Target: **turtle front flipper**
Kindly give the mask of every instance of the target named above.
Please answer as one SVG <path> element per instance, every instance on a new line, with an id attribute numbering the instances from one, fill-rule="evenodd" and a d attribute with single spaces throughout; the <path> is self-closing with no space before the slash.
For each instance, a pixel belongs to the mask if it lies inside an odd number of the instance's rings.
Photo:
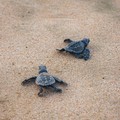
<path id="1" fill-rule="evenodd" d="M 58 78 L 54 76 L 53 77 L 56 81 L 57 82 L 59 83 L 67 86 L 68 84 L 62 80 L 61 80 Z"/>
<path id="2" fill-rule="evenodd" d="M 63 48 L 61 49 L 55 49 L 61 52 L 65 51 L 65 49 Z"/>
<path id="3" fill-rule="evenodd" d="M 30 83 L 35 83 L 35 81 L 37 77 L 35 76 L 28 79 L 26 79 L 20 84 L 25 85 L 26 85 Z"/>
<path id="4" fill-rule="evenodd" d="M 83 52 L 83 58 L 84 60 L 88 60 L 90 57 L 90 50 L 89 49 L 85 49 Z"/>
<path id="5" fill-rule="evenodd" d="M 65 43 L 69 43 L 74 42 L 70 39 L 65 39 L 64 41 Z"/>

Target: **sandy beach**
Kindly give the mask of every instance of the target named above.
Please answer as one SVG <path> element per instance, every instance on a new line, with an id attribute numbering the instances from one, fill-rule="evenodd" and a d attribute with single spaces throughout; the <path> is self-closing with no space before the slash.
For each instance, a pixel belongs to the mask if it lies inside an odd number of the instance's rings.
<path id="1" fill-rule="evenodd" d="M 120 0 L 0 0 L 0 120 L 119 120 L 120 118 Z M 44 97 L 38 97 L 39 87 L 35 85 L 24 86 L 20 85 L 23 80 L 33 76 L 38 75 L 38 67 L 41 63 L 47 66 L 49 73 L 55 75 L 68 83 L 68 87 L 59 86 L 64 91 L 60 94 L 48 91 Z M 88 46 L 91 52 L 91 57 L 87 62 L 82 59 L 77 59 L 66 52 L 62 54 L 55 50 L 68 45 L 62 41 L 67 38 L 75 40 L 79 40 L 85 37 L 90 38 L 90 43 Z"/>

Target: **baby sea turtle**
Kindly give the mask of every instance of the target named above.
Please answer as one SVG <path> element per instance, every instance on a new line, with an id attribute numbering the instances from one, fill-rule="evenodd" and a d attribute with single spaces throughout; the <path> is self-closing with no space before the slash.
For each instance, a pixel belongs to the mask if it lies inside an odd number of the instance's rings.
<path id="1" fill-rule="evenodd" d="M 62 84 L 67 85 L 67 83 L 54 76 L 49 74 L 46 67 L 47 66 L 41 65 L 39 67 L 39 75 L 37 76 L 32 77 L 28 79 L 25 79 L 22 83 L 22 85 L 26 85 L 33 82 L 34 83 L 36 83 L 40 88 L 40 93 L 39 91 L 38 96 L 43 96 L 43 88 L 51 88 L 56 92 L 57 92 L 61 93 L 62 91 L 62 89 L 55 87 L 55 83 L 57 82 Z"/>
<path id="2" fill-rule="evenodd" d="M 65 47 L 61 49 L 56 49 L 61 52 L 65 51 L 71 53 L 69 54 L 73 54 L 76 58 L 83 58 L 84 60 L 88 60 L 90 57 L 90 53 L 89 49 L 86 48 L 88 45 L 90 41 L 88 38 L 85 38 L 79 41 L 74 41 L 70 39 L 65 39 L 64 42 L 69 43 L 68 46 Z"/>

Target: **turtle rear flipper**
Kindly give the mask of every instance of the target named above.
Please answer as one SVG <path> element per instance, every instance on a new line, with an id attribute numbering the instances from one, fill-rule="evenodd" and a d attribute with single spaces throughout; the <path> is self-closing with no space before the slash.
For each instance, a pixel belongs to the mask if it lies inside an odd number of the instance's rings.
<path id="1" fill-rule="evenodd" d="M 90 58 L 90 53 L 89 49 L 86 49 L 81 53 L 76 54 L 78 53 L 72 55 L 75 55 L 76 58 L 80 59 L 84 58 L 82 59 L 87 60 Z"/>
<path id="2" fill-rule="evenodd" d="M 52 87 L 54 91 L 60 93 L 62 93 L 62 89 L 55 87 L 55 85 L 50 85 L 51 89 Z"/>
<path id="3" fill-rule="evenodd" d="M 20 84 L 25 85 L 32 83 L 35 83 L 35 81 L 37 77 L 38 76 L 35 76 L 28 79 L 26 79 Z"/>
<path id="4" fill-rule="evenodd" d="M 40 86 L 40 90 L 38 94 L 39 97 L 43 97 L 44 93 L 43 95 L 43 90 L 42 86 Z"/>
<path id="5" fill-rule="evenodd" d="M 64 41 L 65 43 L 69 43 L 74 42 L 70 39 L 65 39 Z"/>

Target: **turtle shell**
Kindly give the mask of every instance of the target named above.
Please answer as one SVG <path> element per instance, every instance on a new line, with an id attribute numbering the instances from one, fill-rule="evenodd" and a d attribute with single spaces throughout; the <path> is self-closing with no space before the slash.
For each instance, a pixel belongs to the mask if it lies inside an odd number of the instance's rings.
<path id="1" fill-rule="evenodd" d="M 36 79 L 36 83 L 37 85 L 46 86 L 51 85 L 55 83 L 55 80 L 50 74 L 46 73 L 42 73 L 38 75 Z"/>
<path id="2" fill-rule="evenodd" d="M 85 48 L 85 44 L 83 42 L 79 41 L 75 42 L 71 42 L 66 48 L 65 46 L 65 50 L 68 52 L 75 53 L 82 53 Z"/>

